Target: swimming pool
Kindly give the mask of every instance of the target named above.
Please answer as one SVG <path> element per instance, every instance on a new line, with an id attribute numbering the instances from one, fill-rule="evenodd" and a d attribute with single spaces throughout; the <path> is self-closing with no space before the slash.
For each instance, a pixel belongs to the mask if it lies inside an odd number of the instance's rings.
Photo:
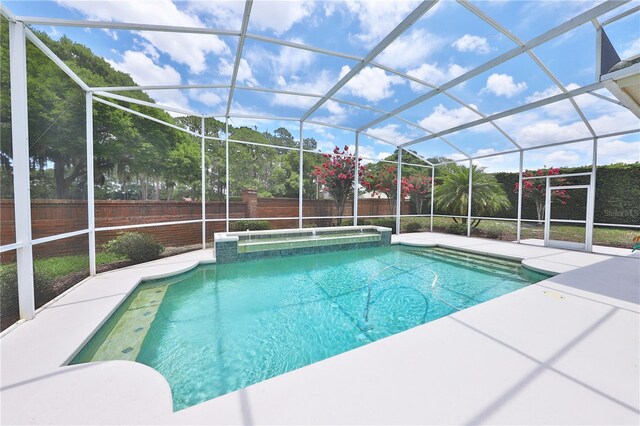
<path id="1" fill-rule="evenodd" d="M 166 378 L 171 386 L 175 410 L 182 409 L 386 337 L 518 289 L 548 277 L 522 268 L 519 263 L 437 248 L 414 248 L 393 246 L 199 267 L 187 273 L 166 279 L 143 282 L 136 289 L 74 359 L 72 363 L 114 359 L 134 360 L 153 367 Z"/>

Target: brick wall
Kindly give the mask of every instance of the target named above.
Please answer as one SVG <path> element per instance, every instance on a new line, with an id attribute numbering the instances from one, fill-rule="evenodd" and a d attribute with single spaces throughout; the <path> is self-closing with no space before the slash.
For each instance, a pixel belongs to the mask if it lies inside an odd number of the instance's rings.
<path id="1" fill-rule="evenodd" d="M 96 227 L 105 227 L 174 221 L 199 220 L 202 213 L 201 202 L 171 201 L 95 200 Z M 34 239 L 83 229 L 87 229 L 87 202 L 75 200 L 31 200 L 32 232 Z M 231 218 L 249 218 L 253 216 L 259 218 L 298 217 L 298 199 L 280 198 L 257 198 L 254 193 L 244 197 L 243 201 L 229 201 Z M 148 233 L 164 246 L 175 247 L 201 243 L 201 223 L 159 226 L 134 229 L 138 232 Z M 72 238 L 34 246 L 34 253 L 36 257 L 88 252 L 86 238 Z M 12 200 L 0 200 L 0 244 L 9 244 L 15 242 L 14 212 Z M 303 199 L 303 216 L 308 217 L 329 217 L 338 214 L 332 200 Z M 360 199 L 359 204 L 359 214 L 364 216 L 369 215 L 385 215 L 390 214 L 387 199 Z M 225 201 L 212 201 L 206 203 L 206 219 L 225 219 Z M 125 230 L 96 232 L 96 242 L 99 250 L 102 245 Z M 213 241 L 213 233 L 223 231 L 225 227 L 224 222 L 208 222 L 206 226 L 207 242 Z M 294 228 L 298 226 L 297 218 L 290 220 L 276 220 L 271 222 L 274 229 Z M 331 219 L 309 220 L 304 223 L 314 222 L 320 226 L 331 225 Z M 8 252 L 3 254 L 1 262 L 14 261 L 15 252 Z M 353 205 L 351 200 L 345 207 L 344 216 L 352 215 Z M 408 202 L 403 208 L 403 212 L 410 208 Z"/>

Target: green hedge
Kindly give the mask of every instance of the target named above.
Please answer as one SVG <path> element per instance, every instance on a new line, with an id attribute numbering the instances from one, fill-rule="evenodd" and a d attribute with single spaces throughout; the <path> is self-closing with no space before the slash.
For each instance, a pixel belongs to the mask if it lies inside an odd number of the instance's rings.
<path id="1" fill-rule="evenodd" d="M 262 220 L 242 220 L 244 221 L 230 222 L 230 231 L 235 232 L 245 231 L 250 230 L 248 231 L 270 230 L 271 226 L 270 222 Z"/>
<path id="2" fill-rule="evenodd" d="M 624 224 L 640 224 L 640 163 L 632 164 L 616 164 L 598 167 L 596 175 L 595 223 Z M 513 189 L 518 180 L 518 173 L 496 173 L 495 177 L 502 185 L 512 205 L 511 209 L 498 212 L 494 216 L 498 218 L 517 218 L 517 193 Z M 581 218 L 586 208 L 586 190 L 570 194 L 572 198 L 560 212 L 553 217 L 560 219 L 572 219 Z M 524 197 L 522 217 L 526 219 L 537 219 L 534 201 Z M 562 168 L 562 173 L 573 173 L 588 172 L 592 169 L 588 167 Z M 579 184 L 588 183 L 588 177 L 576 177 L 567 179 L 572 184 Z"/>

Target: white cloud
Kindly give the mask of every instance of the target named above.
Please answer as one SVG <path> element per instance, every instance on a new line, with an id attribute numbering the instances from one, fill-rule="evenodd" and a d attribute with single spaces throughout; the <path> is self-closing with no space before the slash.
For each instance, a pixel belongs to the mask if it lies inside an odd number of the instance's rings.
<path id="1" fill-rule="evenodd" d="M 588 130 L 582 121 L 576 121 L 568 123 L 563 123 L 556 120 L 545 118 L 535 111 L 529 114 L 521 114 L 496 121 L 499 126 L 500 126 L 520 144 L 526 146 L 533 146 L 582 138 L 591 136 Z"/>
<path id="2" fill-rule="evenodd" d="M 172 66 L 168 65 L 161 66 L 154 63 L 152 59 L 147 56 L 142 52 L 136 51 L 127 51 L 123 54 L 121 62 L 110 60 L 106 61 L 115 68 L 129 74 L 137 84 L 144 86 L 155 85 L 173 85 L 181 83 L 181 76 Z"/>
<path id="3" fill-rule="evenodd" d="M 284 1 L 255 1 L 252 8 L 250 26 L 262 30 L 271 30 L 276 34 L 282 34 L 286 32 L 295 24 L 301 21 L 312 13 L 314 5 L 312 1 L 294 1 L 290 0 Z"/>
<path id="4" fill-rule="evenodd" d="M 445 70 L 438 67 L 437 63 L 433 64 L 424 64 L 417 68 L 407 71 L 407 74 L 414 77 L 435 85 L 440 85 L 453 79 L 465 73 L 467 69 L 457 64 L 451 64 Z M 414 82 L 410 82 L 410 87 L 415 91 L 419 92 L 424 90 L 424 86 Z"/>
<path id="5" fill-rule="evenodd" d="M 372 102 L 376 102 L 383 99 L 391 97 L 394 93 L 392 89 L 392 85 L 403 84 L 405 80 L 400 77 L 388 74 L 380 68 L 366 67 L 356 75 L 346 84 L 345 88 L 352 94 Z M 350 70 L 349 66 L 344 65 L 341 70 L 340 78 L 344 77 Z"/>
<path id="6" fill-rule="evenodd" d="M 572 150 L 557 149 L 550 153 L 544 156 L 544 163 L 552 165 L 561 164 L 565 166 L 568 165 L 576 165 L 585 160 L 583 156 Z"/>
<path id="7" fill-rule="evenodd" d="M 385 65 L 395 68 L 407 68 L 419 65 L 424 63 L 426 59 L 441 49 L 444 44 L 444 39 L 428 32 L 422 29 L 414 29 L 397 39 L 378 56 L 376 60 Z"/>
<path id="8" fill-rule="evenodd" d="M 431 131 L 436 132 L 444 130 L 482 118 L 483 117 L 465 107 L 448 109 L 444 105 L 440 104 L 434 108 L 434 112 L 418 122 L 423 127 Z M 477 110 L 476 105 L 471 104 L 470 106 Z"/>
<path id="9" fill-rule="evenodd" d="M 310 66 L 314 60 L 314 56 L 312 52 L 305 50 L 283 46 L 282 45 L 277 56 L 271 58 L 275 68 L 279 73 L 286 74 L 293 74 Z M 304 41 L 300 39 L 292 39 L 289 41 L 297 43 L 304 44 Z"/>
<path id="10" fill-rule="evenodd" d="M 312 65 L 316 58 L 312 52 L 300 49 L 282 46 L 276 52 L 260 47 L 254 46 L 244 52 L 243 59 L 245 59 L 255 67 L 260 69 L 258 75 L 265 74 L 273 77 L 276 83 L 280 77 L 290 81 L 300 78 L 299 74 L 312 73 L 316 70 Z M 300 43 L 304 43 L 304 41 L 299 39 L 293 39 L 289 41 Z"/>
<path id="11" fill-rule="evenodd" d="M 598 142 L 598 164 L 609 164 L 621 162 L 624 163 L 631 163 L 640 161 L 640 140 L 632 141 L 625 141 L 617 139 L 603 139 Z"/>
<path id="12" fill-rule="evenodd" d="M 169 0 L 141 1 L 87 1 L 57 0 L 62 6 L 78 11 L 88 18 L 103 21 L 113 21 L 191 27 L 201 27 L 205 26 L 198 17 L 185 11 L 179 10 L 175 3 Z M 218 37 L 214 35 L 183 34 L 141 31 L 136 32 L 136 34 L 145 39 L 160 51 L 166 53 L 176 62 L 189 66 L 191 71 L 198 74 L 206 70 L 206 54 L 213 53 L 219 55 L 226 55 L 230 53 L 228 46 Z"/>
<path id="13" fill-rule="evenodd" d="M 396 124 L 388 124 L 380 127 L 371 128 L 367 130 L 367 134 L 372 136 L 377 137 L 387 142 L 397 145 L 408 142 L 412 139 L 399 132 L 400 126 Z"/>
<path id="14" fill-rule="evenodd" d="M 638 38 L 628 44 L 626 48 L 622 51 L 621 55 L 621 59 L 627 59 L 633 56 L 640 54 L 640 38 Z"/>
<path id="15" fill-rule="evenodd" d="M 512 76 L 505 74 L 500 74 L 494 73 L 488 77 L 485 88 L 480 93 L 489 92 L 494 94 L 497 96 L 504 96 L 509 98 L 527 89 L 527 85 L 526 82 L 515 83 Z"/>
<path id="16" fill-rule="evenodd" d="M 348 106 L 346 107 L 341 104 L 334 101 L 326 101 L 317 112 L 313 114 L 311 118 L 314 120 L 330 124 L 343 124 L 349 117 L 351 112 L 355 108 Z M 322 115 L 323 113 L 327 113 L 326 115 Z"/>
<path id="17" fill-rule="evenodd" d="M 356 17 L 359 22 L 360 32 L 354 35 L 355 39 L 362 43 L 365 48 L 371 48 L 381 40 L 403 20 L 407 15 L 413 11 L 419 2 L 417 1 L 376 1 L 365 0 L 345 2 L 345 4 L 350 14 Z"/>
<path id="18" fill-rule="evenodd" d="M 373 147 L 365 145 L 360 145 L 358 153 L 362 159 L 361 164 L 365 165 L 373 162 L 377 160 L 383 160 L 393 154 L 393 152 L 380 151 L 376 151 Z M 355 145 L 349 145 L 349 152 L 355 153 Z M 392 145 L 385 144 L 390 147 Z"/>
<path id="19" fill-rule="evenodd" d="M 206 1 L 196 0 L 194 1 L 189 1 L 187 6 L 190 13 L 199 15 L 210 26 L 215 28 L 235 30 L 240 30 L 241 26 L 244 8 L 244 2 L 235 0 L 225 1 Z"/>
<path id="20" fill-rule="evenodd" d="M 255 78 L 253 77 L 252 70 L 248 62 L 243 58 L 241 58 L 238 70 L 237 79 L 237 83 L 243 83 L 249 86 L 257 86 L 258 84 Z M 223 58 L 219 58 L 218 71 L 221 75 L 231 77 L 233 72 L 234 63 L 227 60 Z"/>
<path id="21" fill-rule="evenodd" d="M 314 1 L 276 1 L 260 0 L 253 2 L 249 26 L 251 30 L 265 31 L 270 30 L 279 35 L 288 31 L 292 26 L 310 16 L 314 8 Z M 244 1 L 192 1 L 189 5 L 190 11 L 206 14 L 204 18 L 218 28 L 240 30 L 244 8 Z"/>
<path id="22" fill-rule="evenodd" d="M 158 61 L 160 54 L 156 48 L 151 44 L 145 41 L 137 40 L 137 39 L 133 41 L 139 46 L 140 46 L 141 50 L 154 61 Z"/>
<path id="23" fill-rule="evenodd" d="M 228 100 L 217 93 L 213 91 L 203 90 L 199 90 L 193 91 L 193 89 L 190 93 L 192 98 L 208 106 L 216 106 L 221 104 Z"/>
<path id="24" fill-rule="evenodd" d="M 281 89 L 298 92 L 322 95 L 328 91 L 335 82 L 335 78 L 329 70 L 321 70 L 319 74 L 314 78 L 306 82 L 302 82 L 292 79 L 288 82 L 283 76 L 278 76 L 277 83 Z M 274 94 L 272 105 L 277 105 L 302 108 L 308 109 L 320 99 L 315 97 L 297 96 L 282 94 Z M 344 114 L 344 110 L 338 103 L 332 102 L 326 102 L 327 110 L 332 114 Z"/>
<path id="25" fill-rule="evenodd" d="M 488 42 L 486 38 L 469 34 L 465 34 L 465 35 L 455 41 L 452 45 L 454 47 L 461 52 L 473 52 L 481 54 L 485 54 L 489 53 L 492 49 Z"/>
<path id="26" fill-rule="evenodd" d="M 140 51 L 126 51 L 123 55 L 121 61 L 106 60 L 110 65 L 116 69 L 129 74 L 136 83 L 141 86 L 160 85 L 174 85 L 181 84 L 181 76 L 174 68 L 169 65 L 156 65 L 153 60 Z M 153 97 L 159 104 L 190 110 L 187 98 L 180 92 L 176 90 L 163 90 L 154 92 Z"/>
<path id="27" fill-rule="evenodd" d="M 608 113 L 605 113 L 595 118 L 589 118 L 589 122 L 597 134 L 607 134 L 625 130 L 640 129 L 640 122 L 634 114 L 624 108 L 616 106 L 612 104 L 613 108 L 617 109 Z"/>
<path id="28" fill-rule="evenodd" d="M 329 112 L 334 115 L 342 115 L 346 114 L 346 110 L 342 106 L 342 105 L 334 101 L 329 100 L 324 104 Z"/>

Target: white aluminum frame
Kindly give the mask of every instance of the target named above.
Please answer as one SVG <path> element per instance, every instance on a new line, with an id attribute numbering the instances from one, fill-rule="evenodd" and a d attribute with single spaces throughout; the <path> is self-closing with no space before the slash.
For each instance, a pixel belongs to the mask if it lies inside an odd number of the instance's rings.
<path id="1" fill-rule="evenodd" d="M 434 217 L 453 217 L 467 219 L 467 236 L 471 236 L 471 219 L 517 221 L 517 242 L 521 238 L 521 223 L 537 221 L 522 218 L 522 182 L 528 178 L 523 176 L 524 151 L 593 140 L 592 169 L 591 173 L 547 176 L 547 184 L 551 178 L 585 175 L 590 176 L 586 226 L 587 230 L 585 245 L 588 252 L 592 248 L 593 226 L 610 226 L 640 229 L 637 225 L 594 223 L 595 197 L 595 182 L 598 140 L 607 137 L 638 133 L 640 128 L 598 135 L 573 99 L 586 93 L 620 105 L 619 101 L 595 92 L 608 84 L 598 81 L 574 90 L 567 90 L 531 50 L 589 21 L 593 22 L 597 30 L 624 17 L 640 11 L 640 6 L 629 9 L 599 24 L 597 18 L 629 1 L 609 0 L 526 42 L 519 39 L 478 7 L 465 0 L 457 0 L 461 5 L 514 42 L 516 47 L 439 86 L 430 83 L 376 62 L 376 57 L 436 4 L 437 0 L 424 1 L 364 57 L 360 57 L 247 32 L 253 0 L 246 0 L 240 31 L 96 21 L 24 17 L 14 16 L 4 5 L 0 5 L 0 11 L 9 21 L 12 125 L 13 145 L 16 242 L 0 246 L 0 252 L 16 250 L 17 258 L 19 302 L 21 318 L 31 319 L 34 315 L 32 246 L 88 233 L 91 276 L 96 274 L 95 253 L 96 232 L 182 224 L 202 223 L 202 248 L 206 247 L 206 223 L 223 221 L 228 232 L 230 222 L 245 219 L 230 217 L 229 196 L 229 143 L 237 143 L 284 149 L 299 150 L 299 204 L 297 217 L 257 218 L 265 220 L 297 220 L 300 228 L 304 220 L 323 219 L 327 217 L 305 217 L 303 213 L 303 164 L 305 151 L 303 128 L 305 122 L 354 132 L 356 164 L 354 189 L 353 216 L 340 216 L 353 219 L 355 226 L 359 218 L 394 217 L 399 234 L 402 217 L 429 217 L 432 231 Z M 202 217 L 198 219 L 106 227 L 96 227 L 93 160 L 93 102 L 97 102 L 184 132 L 200 139 L 201 153 Z M 88 215 L 87 229 L 35 239 L 31 235 L 26 53 L 27 39 L 36 46 L 86 93 L 86 136 Z M 44 44 L 26 25 L 42 25 L 214 35 L 239 38 L 230 84 L 210 84 L 115 87 L 90 87 Z M 310 51 L 356 62 L 349 73 L 324 94 L 319 94 L 237 85 L 237 77 L 245 39 Z M 432 163 L 421 155 L 410 153 L 428 164 L 415 166 L 431 168 L 432 183 L 429 214 L 402 215 L 401 179 L 403 163 L 402 154 L 408 146 L 438 138 L 466 157 L 452 162 L 469 161 L 469 202 L 466 216 L 434 215 L 435 167 L 449 162 Z M 450 93 L 450 89 L 521 54 L 528 54 L 563 93 L 492 115 L 485 114 Z M 518 219 L 472 217 L 472 173 L 474 160 L 519 152 Z M 358 200 L 360 153 L 360 134 L 390 144 L 398 149 L 396 215 L 359 215 Z M 521 145 L 496 124 L 496 120 L 566 99 L 570 101 L 592 136 L 528 147 Z M 366 66 L 375 67 L 429 88 L 428 92 L 389 112 L 333 96 Z M 229 89 L 226 112 L 218 114 L 199 114 L 183 109 L 142 101 L 113 93 L 120 91 L 202 89 Z M 235 89 L 240 90 L 319 98 L 317 102 L 300 117 L 285 117 L 233 114 L 232 107 Z M 297 149 L 229 139 L 229 120 L 235 117 L 299 122 L 300 145 Z M 480 119 L 456 127 L 435 132 L 400 116 L 402 112 L 440 93 L 479 115 Z M 225 142 L 225 218 L 206 219 L 206 140 L 216 140 Z M 449 134 L 486 123 L 490 124 L 512 143 L 516 149 L 478 156 L 469 155 L 444 137 Z M 329 101 L 367 110 L 380 114 L 375 120 L 356 128 L 311 119 L 312 114 Z M 201 132 L 196 133 L 110 101 L 103 98 L 201 117 Z M 370 134 L 373 127 L 391 117 L 428 134 L 401 145 Z M 225 117 L 225 139 L 205 136 L 205 117 Z M 574 185 L 561 187 L 567 189 L 578 187 Z M 549 199 L 545 208 L 551 209 Z"/>

